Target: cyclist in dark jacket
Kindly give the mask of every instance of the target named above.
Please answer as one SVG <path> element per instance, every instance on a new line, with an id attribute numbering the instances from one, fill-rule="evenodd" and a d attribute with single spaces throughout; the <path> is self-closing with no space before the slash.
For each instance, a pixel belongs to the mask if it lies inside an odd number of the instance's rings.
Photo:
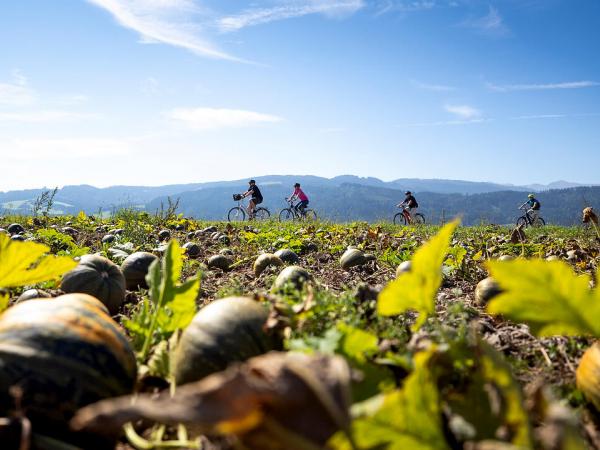
<path id="1" fill-rule="evenodd" d="M 413 196 L 411 191 L 405 191 L 405 198 L 403 202 L 396 206 L 400 208 L 404 208 L 408 212 L 408 216 L 409 224 L 412 220 L 412 217 L 416 212 L 419 206 L 415 197 Z"/>
<path id="2" fill-rule="evenodd" d="M 243 194 L 242 194 L 244 198 L 250 196 L 251 196 L 247 210 L 250 218 L 254 218 L 255 206 L 263 202 L 263 198 L 262 194 L 260 190 L 256 184 L 255 180 L 249 180 L 249 187 L 247 191 Z"/>
<path id="3" fill-rule="evenodd" d="M 533 193 L 528 195 L 528 201 L 522 206 L 527 205 L 530 209 L 526 212 L 530 215 L 532 223 L 535 223 L 540 214 L 541 204 L 535 197 Z"/>

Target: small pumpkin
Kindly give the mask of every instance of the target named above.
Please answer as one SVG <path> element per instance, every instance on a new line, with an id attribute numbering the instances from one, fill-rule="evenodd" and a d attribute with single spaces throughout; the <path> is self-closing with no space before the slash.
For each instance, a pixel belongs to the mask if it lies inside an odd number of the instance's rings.
<path id="1" fill-rule="evenodd" d="M 199 380 L 213 373 L 223 370 L 232 362 L 243 361 L 275 349 L 281 348 L 281 341 L 278 337 L 267 334 L 264 330 L 264 325 L 268 318 L 268 311 L 255 300 L 245 297 L 229 297 L 214 301 L 200 310 L 183 333 L 174 354 L 173 365 L 176 383 L 179 385 Z"/>
<path id="2" fill-rule="evenodd" d="M 18 303 L 34 299 L 49 298 L 53 297 L 47 292 L 39 289 L 29 289 L 25 291 L 17 298 L 16 303 Z"/>
<path id="3" fill-rule="evenodd" d="M 197 258 L 201 253 L 201 249 L 199 245 L 190 241 L 182 246 L 183 249 L 189 258 Z"/>
<path id="4" fill-rule="evenodd" d="M 403 273 L 411 272 L 410 271 L 412 267 L 412 264 L 410 260 L 408 260 L 401 263 L 400 263 L 396 270 L 396 277 L 398 277 Z"/>
<path id="5" fill-rule="evenodd" d="M 220 255 L 214 255 L 210 257 L 207 263 L 208 267 L 212 269 L 216 268 L 220 269 L 224 271 L 228 271 L 232 263 L 232 262 L 227 256 L 219 254 Z"/>
<path id="6" fill-rule="evenodd" d="M 9 388 L 17 384 L 23 389 L 22 406 L 38 432 L 67 439 L 73 437 L 66 423 L 79 408 L 106 398 L 130 394 L 133 389 L 136 377 L 136 361 L 134 353 L 126 337 L 115 322 L 108 316 L 106 308 L 100 301 L 86 294 L 69 294 L 50 300 L 31 300 L 12 306 L 0 316 L 0 413 L 5 417 L 12 408 L 14 400 L 9 396 Z"/>
<path id="7" fill-rule="evenodd" d="M 170 239 L 171 238 L 171 234 L 169 230 L 164 229 L 160 231 L 159 230 L 158 237 L 159 241 L 166 241 Z"/>
<path id="8" fill-rule="evenodd" d="M 24 236 L 19 234 L 15 234 L 11 236 L 11 240 L 16 241 L 24 241 L 26 240 Z"/>
<path id="9" fill-rule="evenodd" d="M 146 276 L 148 273 L 150 266 L 153 262 L 158 260 L 157 256 L 151 253 L 145 252 L 136 252 L 126 257 L 121 266 L 121 270 L 126 280 L 126 288 L 129 290 L 135 290 L 139 288 L 147 289 L 148 285 L 146 281 Z"/>
<path id="10" fill-rule="evenodd" d="M 340 264 L 343 269 L 346 270 L 350 269 L 352 267 L 363 265 L 367 262 L 367 258 L 366 258 L 364 253 L 360 250 L 355 248 L 350 248 L 340 257 Z"/>
<path id="11" fill-rule="evenodd" d="M 8 226 L 7 230 L 11 235 L 24 233 L 25 231 L 24 227 L 21 225 L 17 223 L 13 223 Z"/>
<path id="12" fill-rule="evenodd" d="M 502 256 L 498 257 L 498 261 L 511 261 L 515 259 L 515 257 L 511 255 L 500 255 Z"/>
<path id="13" fill-rule="evenodd" d="M 103 244 L 112 243 L 116 240 L 116 239 L 115 235 L 111 234 L 107 234 L 103 236 L 101 241 Z"/>
<path id="14" fill-rule="evenodd" d="M 126 281 L 124 276 L 118 266 L 106 258 L 96 255 L 83 255 L 78 266 L 64 275 L 61 282 L 60 288 L 67 293 L 85 293 L 93 296 L 100 300 L 108 309 L 111 315 L 116 314 L 124 301 L 126 292 Z"/>
<path id="15" fill-rule="evenodd" d="M 581 359 L 576 372 L 576 380 L 577 386 L 589 402 L 590 401 L 600 412 L 600 343 L 596 342 L 584 353 Z"/>
<path id="16" fill-rule="evenodd" d="M 283 261 L 279 257 L 275 255 L 270 253 L 265 253 L 267 254 L 262 254 L 257 257 L 253 265 L 253 270 L 256 277 L 260 276 L 261 273 L 269 267 L 278 267 L 283 266 Z"/>
<path id="17" fill-rule="evenodd" d="M 277 251 L 273 254 L 278 257 L 285 263 L 292 264 L 296 264 L 299 262 L 299 258 L 297 254 L 293 251 L 289 249 L 281 249 Z"/>
<path id="18" fill-rule="evenodd" d="M 276 292 L 284 291 L 286 288 L 290 287 L 295 290 L 302 290 L 305 284 L 313 278 L 308 271 L 301 267 L 291 265 L 282 270 L 275 280 L 273 286 L 272 290 Z"/>
<path id="19" fill-rule="evenodd" d="M 487 277 L 479 282 L 476 287 L 475 294 L 475 301 L 477 305 L 483 306 L 487 304 L 491 299 L 501 293 L 502 291 L 500 287 L 496 281 L 491 277 Z"/>

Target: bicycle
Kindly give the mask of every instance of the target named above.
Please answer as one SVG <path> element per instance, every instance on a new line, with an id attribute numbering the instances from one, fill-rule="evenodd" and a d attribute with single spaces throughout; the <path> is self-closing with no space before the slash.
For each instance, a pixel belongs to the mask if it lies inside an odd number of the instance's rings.
<path id="1" fill-rule="evenodd" d="M 238 206 L 231 208 L 228 213 L 228 222 L 240 222 L 246 219 L 247 212 L 247 208 L 244 202 L 244 197 L 240 194 L 233 194 L 233 200 L 238 202 Z M 254 214 L 249 217 L 249 220 L 255 219 L 260 220 L 266 220 L 270 217 L 270 213 L 268 209 L 263 207 L 255 207 Z"/>
<path id="2" fill-rule="evenodd" d="M 545 226 L 545 222 L 542 217 L 538 216 L 533 220 L 531 215 L 529 212 L 528 208 L 524 207 L 524 205 L 519 206 L 519 210 L 524 210 L 525 214 L 517 219 L 516 225 L 523 227 L 531 226 L 536 227 Z"/>
<path id="3" fill-rule="evenodd" d="M 407 224 L 416 225 L 421 225 L 425 223 L 425 217 L 422 213 L 417 213 L 413 216 L 410 215 L 409 208 L 405 206 L 402 206 L 402 211 L 395 214 L 393 218 L 393 223 L 399 225 L 409 225 Z"/>
<path id="4" fill-rule="evenodd" d="M 292 200 L 286 198 L 285 200 L 290 205 L 286 208 L 285 208 L 279 212 L 279 222 L 294 220 L 317 221 L 317 215 L 315 211 L 311 209 L 305 209 L 302 211 L 297 210 L 297 204 Z"/>

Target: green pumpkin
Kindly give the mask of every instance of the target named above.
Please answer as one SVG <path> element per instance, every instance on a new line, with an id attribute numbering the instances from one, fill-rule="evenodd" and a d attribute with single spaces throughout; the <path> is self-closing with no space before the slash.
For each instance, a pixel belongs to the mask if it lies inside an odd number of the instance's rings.
<path id="1" fill-rule="evenodd" d="M 281 347 L 281 340 L 264 332 L 264 325 L 268 318 L 268 310 L 255 300 L 245 297 L 229 297 L 214 301 L 200 310 L 183 333 L 174 354 L 173 365 L 173 371 L 177 385 L 179 385 L 199 380 L 211 374 L 225 369 L 229 364 L 247 359 Z"/>
<path id="2" fill-rule="evenodd" d="M 70 437 L 68 422 L 79 408 L 107 398 L 130 394 L 133 390 L 136 377 L 136 360 L 126 336 L 109 316 L 105 307 L 100 301 L 86 294 L 69 294 L 52 299 L 30 300 L 13 306 L 0 316 L 0 414 L 6 417 L 13 408 L 14 401 L 9 393 L 9 387 L 19 385 L 23 394 L 21 402 L 36 431 L 51 436 Z"/>
<path id="3" fill-rule="evenodd" d="M 145 252 L 136 252 L 128 256 L 127 256 L 121 265 L 121 269 L 126 281 L 126 288 L 129 290 L 136 290 L 139 288 L 147 289 L 148 287 L 146 280 L 146 276 L 148 273 L 150 266 L 153 262 L 158 260 L 157 256 L 151 253 Z"/>
<path id="4" fill-rule="evenodd" d="M 85 293 L 94 296 L 104 304 L 108 309 L 111 315 L 116 314 L 124 301 L 126 292 L 126 281 L 124 276 L 118 266 L 106 258 L 96 255 L 86 255 L 81 258 L 79 265 L 74 269 L 68 272 L 63 276 L 60 287 L 65 293 Z"/>

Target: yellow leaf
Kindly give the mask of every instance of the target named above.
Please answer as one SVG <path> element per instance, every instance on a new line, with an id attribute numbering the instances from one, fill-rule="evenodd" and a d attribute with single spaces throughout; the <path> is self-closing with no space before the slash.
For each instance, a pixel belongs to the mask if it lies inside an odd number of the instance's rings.
<path id="1" fill-rule="evenodd" d="M 8 308 L 10 297 L 8 293 L 2 294 L 0 292 L 0 313 L 4 311 Z"/>
<path id="2" fill-rule="evenodd" d="M 592 335 L 600 338 L 600 295 L 589 288 L 589 277 L 576 275 L 567 263 L 560 261 L 533 260 L 489 261 L 487 265 L 491 275 L 498 283 L 503 292 L 491 301 L 487 309 L 490 314 L 501 314 L 514 321 L 526 323 L 534 334 L 541 336 L 564 335 Z"/>
<path id="3" fill-rule="evenodd" d="M 442 265 L 448 251 L 451 237 L 459 222 L 453 221 L 442 228 L 438 234 L 420 248 L 417 251 L 412 259 L 410 272 L 403 273 L 395 280 L 389 283 L 383 290 L 379 296 L 377 305 L 379 314 L 386 316 L 401 314 L 409 310 L 419 311 L 419 317 L 414 326 L 414 330 L 418 329 L 424 323 L 428 316 L 435 312 L 435 298 L 442 281 Z"/>
<path id="4" fill-rule="evenodd" d="M 50 250 L 48 246 L 32 242 L 23 242 L 13 241 L 7 236 L 0 234 L 0 287 L 9 288 L 34 284 L 54 279 L 77 266 L 77 262 L 68 257 L 57 257 L 46 255 Z"/>

